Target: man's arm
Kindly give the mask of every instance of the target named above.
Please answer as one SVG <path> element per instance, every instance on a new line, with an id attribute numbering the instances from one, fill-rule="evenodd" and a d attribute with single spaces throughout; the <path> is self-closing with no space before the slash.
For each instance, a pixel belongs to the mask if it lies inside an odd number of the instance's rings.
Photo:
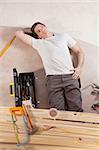
<path id="1" fill-rule="evenodd" d="M 20 30 L 15 32 L 16 37 L 25 43 L 31 46 L 32 46 L 32 37 L 26 34 L 25 34 L 23 30 Z"/>
<path id="2" fill-rule="evenodd" d="M 79 44 L 75 44 L 72 48 L 71 46 L 71 50 L 76 54 L 78 63 L 76 68 L 74 68 L 74 73 L 72 77 L 75 79 L 78 79 L 80 76 L 81 72 L 84 62 L 84 55 L 83 50 L 77 45 Z"/>

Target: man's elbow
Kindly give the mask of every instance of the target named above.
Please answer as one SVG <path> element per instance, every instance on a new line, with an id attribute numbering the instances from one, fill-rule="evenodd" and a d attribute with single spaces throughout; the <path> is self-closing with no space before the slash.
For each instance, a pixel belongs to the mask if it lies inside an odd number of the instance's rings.
<path id="1" fill-rule="evenodd" d="M 75 51 L 77 55 L 78 54 L 79 56 L 79 54 L 84 55 L 83 49 L 81 47 L 77 46 Z"/>
<path id="2" fill-rule="evenodd" d="M 31 46 L 32 45 L 32 41 L 30 36 L 25 34 L 24 31 L 20 30 L 15 32 L 16 37 L 22 41 L 26 44 L 30 45 Z"/>
<path id="3" fill-rule="evenodd" d="M 22 30 L 19 30 L 15 32 L 15 36 L 18 38 L 21 38 L 24 33 Z"/>

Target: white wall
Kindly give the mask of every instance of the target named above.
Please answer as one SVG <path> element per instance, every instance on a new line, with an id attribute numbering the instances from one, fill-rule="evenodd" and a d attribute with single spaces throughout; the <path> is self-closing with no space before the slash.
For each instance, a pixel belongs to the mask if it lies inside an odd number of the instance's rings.
<path id="1" fill-rule="evenodd" d="M 0 26 L 19 26 L 17 27 L 24 26 L 30 26 L 36 21 L 41 21 L 47 24 L 50 29 L 58 32 L 62 32 L 63 31 L 71 33 L 73 36 L 81 40 L 88 42 L 92 44 L 97 45 L 97 35 L 98 25 L 97 20 L 98 14 L 98 3 L 95 2 L 97 1 L 91 0 L 90 2 L 84 1 L 86 2 L 78 1 L 78 0 L 71 2 L 68 0 L 64 2 L 64 1 L 59 0 L 56 2 L 50 0 L 48 1 L 42 0 L 38 2 L 34 1 L 34 2 L 31 0 L 31 3 L 26 3 L 26 0 L 23 2 L 17 2 L 13 1 L 8 3 L 8 0 L 7 0 L 4 2 L 0 3 Z"/>

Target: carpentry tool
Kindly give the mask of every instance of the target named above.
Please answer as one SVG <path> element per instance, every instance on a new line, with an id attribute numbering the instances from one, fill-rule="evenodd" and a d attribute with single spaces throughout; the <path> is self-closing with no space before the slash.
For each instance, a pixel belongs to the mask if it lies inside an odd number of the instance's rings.
<path id="1" fill-rule="evenodd" d="M 34 72 L 19 73 L 18 75 L 18 73 L 16 69 L 17 68 L 13 68 L 13 73 L 14 83 L 14 88 L 15 102 L 15 106 L 17 107 L 22 106 L 22 102 L 26 100 L 30 100 L 32 105 L 32 107 L 37 108 L 38 101 L 36 100 L 35 89 L 35 79 Z M 13 95 L 13 90 L 11 89 L 13 89 L 12 85 L 13 86 L 11 83 L 10 86 L 10 95 Z"/>
<path id="2" fill-rule="evenodd" d="M 8 49 L 16 37 L 15 35 L 6 45 L 1 51 L 0 49 L 0 57 L 4 56 L 3 55 Z"/>
<path id="3" fill-rule="evenodd" d="M 24 105 L 21 106 L 23 107 L 14 107 L 9 109 L 10 112 L 12 117 L 13 124 L 15 136 L 16 136 L 17 144 L 18 147 L 21 146 L 28 144 L 30 139 L 30 135 L 34 134 L 38 129 L 37 128 L 35 125 L 36 124 L 33 124 L 28 111 L 27 107 Z M 19 133 L 20 133 L 18 129 L 19 129 L 17 123 L 16 123 L 18 120 L 18 116 L 22 116 L 24 128 L 25 130 L 26 139 L 25 140 L 21 142 L 21 140 L 19 138 Z"/>

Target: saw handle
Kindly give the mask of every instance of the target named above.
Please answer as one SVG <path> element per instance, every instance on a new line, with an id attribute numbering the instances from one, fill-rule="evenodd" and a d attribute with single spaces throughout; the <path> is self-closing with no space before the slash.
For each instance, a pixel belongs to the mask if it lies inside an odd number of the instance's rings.
<path id="1" fill-rule="evenodd" d="M 20 116 L 23 115 L 23 108 L 21 107 L 12 107 L 14 108 L 9 108 L 10 113 L 13 114 Z"/>

